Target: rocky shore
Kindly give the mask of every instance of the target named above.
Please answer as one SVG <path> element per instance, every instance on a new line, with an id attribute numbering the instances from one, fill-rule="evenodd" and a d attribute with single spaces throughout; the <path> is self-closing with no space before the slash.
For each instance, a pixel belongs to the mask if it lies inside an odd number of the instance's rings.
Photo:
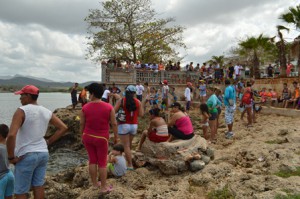
<path id="1" fill-rule="evenodd" d="M 99 192 L 90 188 L 87 164 L 72 168 L 51 176 L 47 176 L 46 189 L 47 199 L 65 199 L 74 198 L 81 199 L 112 198 L 116 199 L 137 198 L 149 199 L 156 198 L 185 198 L 189 199 L 214 198 L 273 198 L 280 196 L 297 195 L 299 198 L 300 190 L 300 124 L 299 117 L 280 116 L 273 114 L 260 114 L 257 122 L 252 128 L 246 128 L 244 122 L 240 120 L 240 113 L 236 112 L 234 128 L 236 134 L 232 140 L 225 140 L 224 135 L 226 128 L 223 122 L 223 113 L 221 117 L 221 123 L 218 132 L 218 143 L 207 146 L 210 150 L 214 151 L 213 157 L 206 154 L 200 155 L 209 157 L 203 168 L 192 171 L 188 169 L 178 172 L 164 172 L 164 168 L 144 157 L 145 163 L 143 167 L 128 172 L 125 177 L 108 179 L 108 183 L 113 185 L 114 189 L 110 194 L 99 197 Z M 59 109 L 55 112 L 69 127 L 69 133 L 49 149 L 53 152 L 62 147 L 85 153 L 81 141 L 79 129 L 79 110 Z M 199 124 L 200 114 L 195 110 L 190 113 L 197 135 L 202 134 Z M 147 115 L 140 120 L 139 135 L 135 137 L 133 144 L 137 145 L 141 131 L 147 127 Z M 52 133 L 53 128 L 49 127 L 48 136 Z M 201 145 L 201 141 L 196 142 Z M 203 161 L 202 156 L 199 161 Z"/>

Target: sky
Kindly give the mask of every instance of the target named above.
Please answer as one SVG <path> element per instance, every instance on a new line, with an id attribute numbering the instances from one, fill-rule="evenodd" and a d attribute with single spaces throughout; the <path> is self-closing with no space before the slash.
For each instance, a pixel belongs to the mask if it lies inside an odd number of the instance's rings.
<path id="1" fill-rule="evenodd" d="M 87 47 L 87 25 L 84 19 L 88 14 L 90 9 L 101 9 L 101 0 L 0 0 L 0 76 L 17 75 L 31 76 L 58 81 L 69 81 L 76 82 L 101 81 L 101 66 L 85 59 Z M 289 7 L 299 5 L 300 0 L 175 0 L 152 0 L 153 7 L 161 17 L 175 17 L 176 23 L 184 27 L 183 40 L 188 50 L 179 50 L 181 56 L 185 57 L 182 63 L 187 63 L 191 61 L 195 63 L 202 63 L 208 60 L 213 56 L 228 55 L 231 48 L 237 45 L 239 41 L 251 36 L 257 36 L 262 33 L 267 36 L 276 36 L 276 25 L 286 25 L 278 17 L 288 11 Z M 292 31 L 283 34 L 287 41 L 292 41 L 296 33 L 291 26 Z"/>

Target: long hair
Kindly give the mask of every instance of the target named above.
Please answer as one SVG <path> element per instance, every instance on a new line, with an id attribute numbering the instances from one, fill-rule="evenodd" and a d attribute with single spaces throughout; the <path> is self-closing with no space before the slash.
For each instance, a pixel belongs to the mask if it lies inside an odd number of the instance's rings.
<path id="1" fill-rule="evenodd" d="M 200 110 L 202 114 L 205 113 L 209 114 L 209 112 L 208 107 L 206 103 L 202 103 L 201 105 L 200 103 Z"/>
<path id="2" fill-rule="evenodd" d="M 130 91 L 126 91 L 125 93 L 126 101 L 126 109 L 129 111 L 135 111 L 137 108 L 134 98 L 134 96 L 135 92 Z"/>

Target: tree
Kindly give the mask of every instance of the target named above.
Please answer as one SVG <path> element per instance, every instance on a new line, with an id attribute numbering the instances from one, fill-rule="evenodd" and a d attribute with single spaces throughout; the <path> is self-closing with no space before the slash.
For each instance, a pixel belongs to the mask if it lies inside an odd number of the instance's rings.
<path id="1" fill-rule="evenodd" d="M 280 41 L 277 42 L 276 45 L 278 49 L 279 59 L 280 69 L 281 67 L 280 76 L 282 77 L 286 77 L 286 69 L 287 65 L 286 52 L 286 45 L 282 35 L 281 30 L 285 30 L 289 31 L 289 29 L 283 26 L 278 25 L 277 27 L 277 31 Z"/>
<path id="2" fill-rule="evenodd" d="M 224 63 L 224 61 L 225 57 L 222 55 L 220 56 L 212 56 L 211 61 L 214 62 L 218 63 L 220 66 L 221 67 L 223 67 Z"/>
<path id="3" fill-rule="evenodd" d="M 285 22 L 289 24 L 293 24 L 295 26 L 296 30 L 299 30 L 300 28 L 300 5 L 299 5 L 295 7 L 290 7 L 288 12 L 283 14 L 278 18 L 282 19 Z M 298 38 L 296 38 L 296 40 L 298 47 L 298 59 L 297 64 L 298 70 L 298 74 L 300 77 L 300 39 Z"/>
<path id="4" fill-rule="evenodd" d="M 160 19 L 156 18 L 157 14 L 151 7 L 151 0 L 110 0 L 102 2 L 102 10 L 96 9 L 90 10 L 89 14 L 85 19 L 89 26 L 88 31 L 90 34 L 88 46 L 88 52 L 87 57 L 95 61 L 98 61 L 105 58 L 112 58 L 120 60 L 131 60 L 133 61 L 140 60 L 146 63 L 148 62 L 157 63 L 163 59 L 171 59 L 178 56 L 178 52 L 173 48 L 177 47 L 181 47 L 185 48 L 185 44 L 182 41 L 182 37 L 183 27 L 170 25 L 170 23 L 175 21 L 174 18 Z"/>
<path id="5" fill-rule="evenodd" d="M 260 72 L 259 68 L 260 62 L 260 58 L 266 59 L 267 60 L 271 60 L 274 55 L 274 45 L 271 41 L 269 37 L 267 37 L 262 34 L 261 34 L 257 37 L 249 37 L 245 40 L 239 42 L 239 47 L 238 52 L 241 56 L 245 56 L 249 59 L 250 59 L 252 63 L 252 67 L 250 69 L 250 75 L 253 76 L 253 73 L 255 78 L 260 78 Z"/>

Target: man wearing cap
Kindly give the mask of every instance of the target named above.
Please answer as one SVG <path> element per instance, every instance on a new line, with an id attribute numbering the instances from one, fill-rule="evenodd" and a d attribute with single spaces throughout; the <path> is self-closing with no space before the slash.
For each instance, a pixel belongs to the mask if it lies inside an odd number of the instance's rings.
<path id="1" fill-rule="evenodd" d="M 234 115 L 235 110 L 236 106 L 236 94 L 235 89 L 231 84 L 230 80 L 226 79 L 225 82 L 225 86 L 226 86 L 224 94 L 225 115 L 225 123 L 226 123 L 228 128 L 228 132 L 225 134 L 225 138 L 230 139 L 234 136 L 234 134 L 232 130 L 233 129 Z"/>
<path id="2" fill-rule="evenodd" d="M 45 180 L 46 169 L 49 156 L 47 146 L 55 141 L 63 135 L 67 130 L 67 126 L 49 110 L 37 104 L 37 100 L 39 95 L 39 89 L 32 85 L 27 85 L 19 91 L 15 92 L 15 94 L 20 95 L 20 99 L 22 106 L 17 109 L 13 116 L 7 139 L 7 144 L 8 158 L 11 164 L 15 164 L 15 186 L 14 191 L 16 199 L 20 199 L 27 198 L 27 194 L 32 186 L 34 198 L 40 199 L 44 199 L 44 189 L 43 187 Z M 47 140 L 44 139 L 49 123 L 56 127 L 57 131 Z"/>

